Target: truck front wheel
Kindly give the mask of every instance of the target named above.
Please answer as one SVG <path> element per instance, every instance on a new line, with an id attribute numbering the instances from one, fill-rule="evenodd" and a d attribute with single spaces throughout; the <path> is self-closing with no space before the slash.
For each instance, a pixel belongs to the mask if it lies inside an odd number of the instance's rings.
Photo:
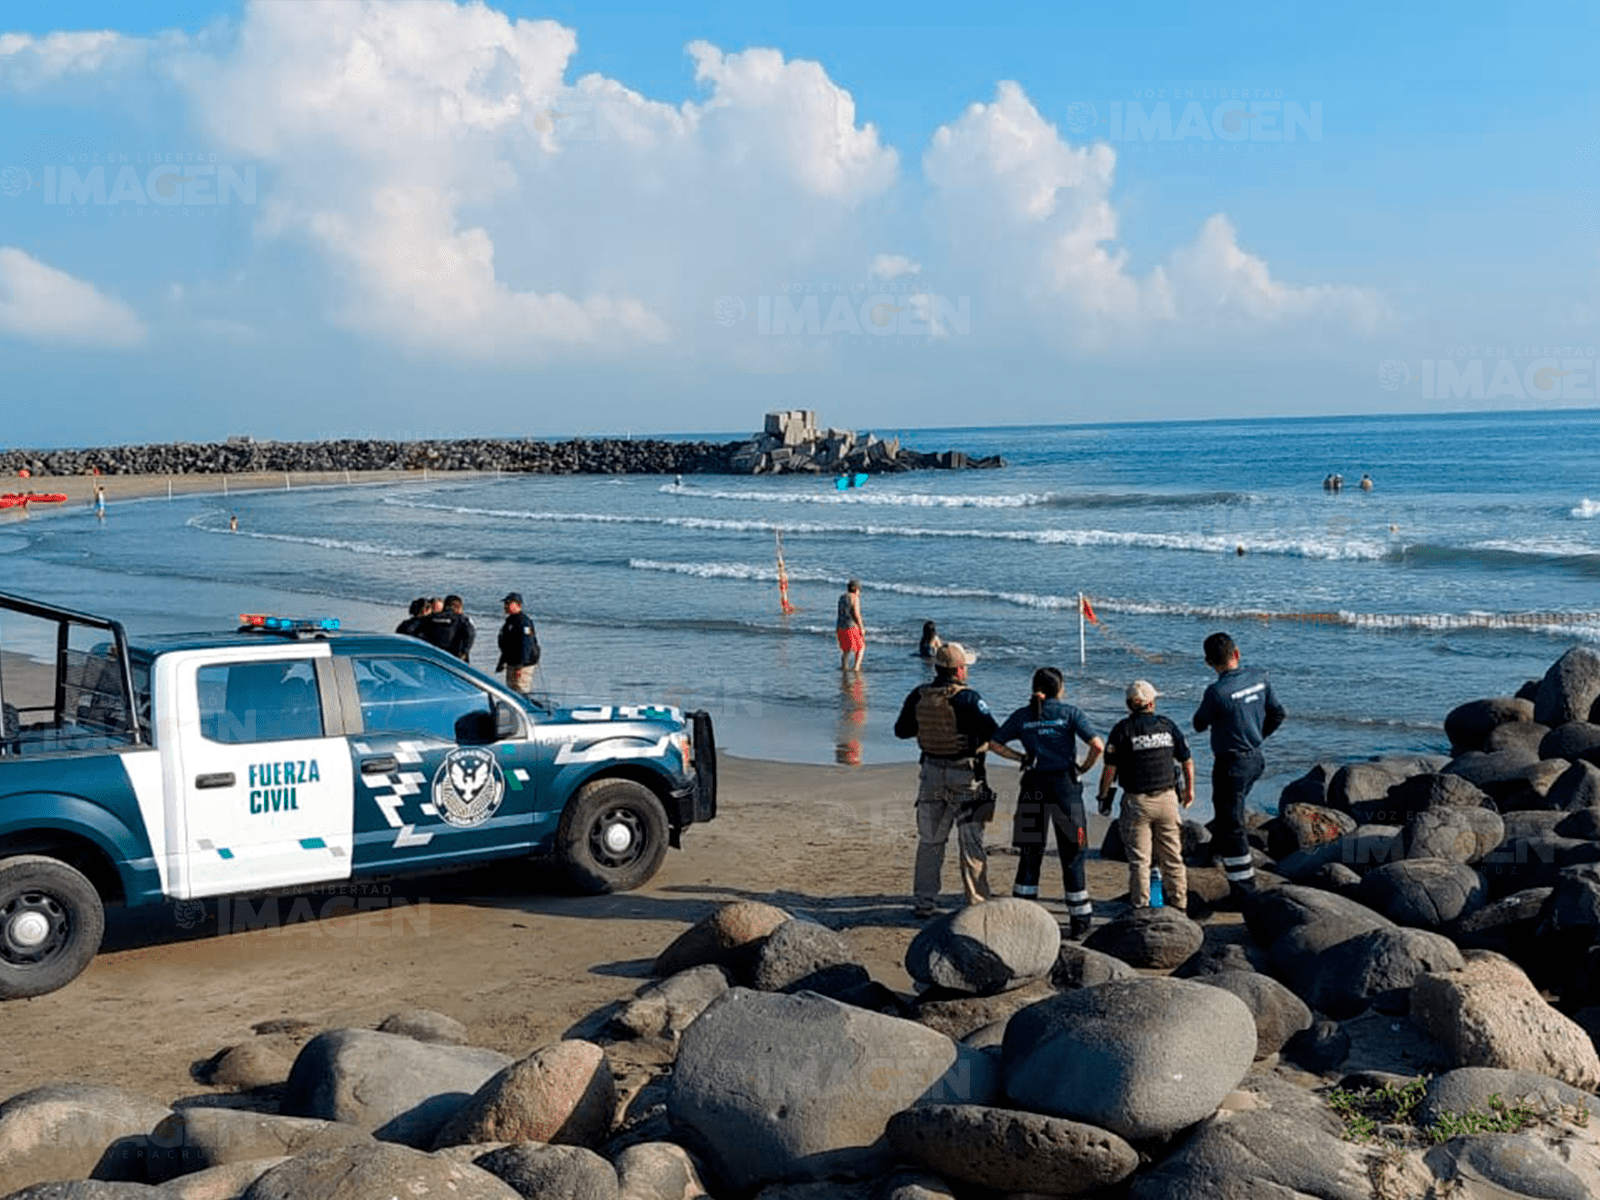
<path id="1" fill-rule="evenodd" d="M 561 859 L 576 888 L 594 894 L 630 890 L 648 881 L 658 869 L 667 850 L 668 822 L 660 801 L 649 789 L 631 780 L 607 779 L 584 785 L 563 812 L 558 833 Z"/>
<path id="2" fill-rule="evenodd" d="M 63 988 L 85 969 L 97 953 L 104 933 L 104 909 L 97 891 L 83 874 L 59 860 L 39 855 L 21 855 L 0 860 L 0 1001 L 41 995 Z"/>

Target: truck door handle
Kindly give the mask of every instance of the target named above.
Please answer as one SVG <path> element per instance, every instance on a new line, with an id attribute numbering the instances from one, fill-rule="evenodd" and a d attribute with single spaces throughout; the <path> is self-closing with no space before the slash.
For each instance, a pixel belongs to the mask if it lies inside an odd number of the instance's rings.
<path id="1" fill-rule="evenodd" d="M 384 755 L 363 760 L 361 764 L 361 773 L 365 775 L 390 773 L 398 769 L 399 764 L 397 758 L 391 755 Z"/>
<path id="2" fill-rule="evenodd" d="M 235 785 L 235 775 L 230 772 L 199 774 L 195 779 L 195 788 L 204 789 L 231 787 Z"/>

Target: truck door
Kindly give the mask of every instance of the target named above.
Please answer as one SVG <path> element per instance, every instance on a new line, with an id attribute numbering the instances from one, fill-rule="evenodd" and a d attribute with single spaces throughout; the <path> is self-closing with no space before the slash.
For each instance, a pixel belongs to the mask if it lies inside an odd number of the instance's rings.
<path id="1" fill-rule="evenodd" d="M 433 659 L 399 653 L 340 656 L 336 661 L 352 670 L 362 729 L 349 738 L 356 782 L 355 869 L 359 872 L 407 869 L 432 863 L 525 853 L 535 841 L 537 758 L 540 749 L 526 736 L 528 716 L 518 705 L 516 735 L 497 741 L 495 734 L 495 706 L 510 704 L 476 679 Z"/>
<path id="2" fill-rule="evenodd" d="M 324 696 L 333 694 L 331 660 L 326 645 L 265 645 L 195 653 L 177 663 L 174 694 L 178 725 L 173 846 L 179 895 L 192 898 L 349 878 L 352 858 L 352 773 L 345 738 L 325 736 Z"/>

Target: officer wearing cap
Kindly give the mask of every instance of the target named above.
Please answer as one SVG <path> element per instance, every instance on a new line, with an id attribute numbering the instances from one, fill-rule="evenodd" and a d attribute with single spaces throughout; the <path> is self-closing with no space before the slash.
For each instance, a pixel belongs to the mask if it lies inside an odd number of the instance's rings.
<path id="1" fill-rule="evenodd" d="M 916 807 L 918 838 L 913 881 L 915 915 L 923 919 L 936 913 L 945 848 L 952 827 L 957 833 L 962 881 L 968 905 L 990 898 L 982 827 L 993 814 L 993 800 L 984 777 L 982 749 L 999 727 L 981 696 L 965 684 L 971 657 L 959 642 L 945 642 L 935 654 L 935 679 L 909 693 L 893 727 L 897 738 L 917 740 L 921 753 Z"/>
<path id="2" fill-rule="evenodd" d="M 1213 755 L 1212 798 L 1215 815 L 1212 825 L 1214 854 L 1221 858 L 1233 898 L 1255 891 L 1256 883 L 1244 821 L 1245 797 L 1265 770 L 1261 745 L 1281 724 L 1286 714 L 1263 670 L 1241 667 L 1239 648 L 1225 631 L 1208 635 L 1204 643 L 1205 662 L 1217 673 L 1217 680 L 1208 686 L 1192 721 L 1197 732 L 1209 731 Z"/>
<path id="3" fill-rule="evenodd" d="M 1118 825 L 1127 854 L 1130 904 L 1146 908 L 1150 902 L 1150 869 L 1152 853 L 1161 872 L 1166 903 L 1181 912 L 1186 908 L 1187 890 L 1186 870 L 1182 859 L 1180 801 L 1175 786 L 1175 762 L 1184 775 L 1183 808 L 1190 806 L 1195 792 L 1192 755 L 1180 729 L 1167 717 L 1154 713 L 1157 690 L 1146 680 L 1135 680 L 1126 690 L 1126 704 L 1130 715 L 1113 727 L 1106 744 L 1105 763 L 1098 790 L 1100 814 L 1109 816 L 1115 784 L 1120 781 L 1124 791 Z"/>
<path id="4" fill-rule="evenodd" d="M 496 672 L 505 671 L 508 686 L 525 695 L 531 693 L 534 668 L 539 663 L 541 652 L 533 620 L 523 611 L 523 598 L 519 592 L 509 592 L 502 601 L 506 616 L 498 635 L 499 658 L 495 667 Z"/>

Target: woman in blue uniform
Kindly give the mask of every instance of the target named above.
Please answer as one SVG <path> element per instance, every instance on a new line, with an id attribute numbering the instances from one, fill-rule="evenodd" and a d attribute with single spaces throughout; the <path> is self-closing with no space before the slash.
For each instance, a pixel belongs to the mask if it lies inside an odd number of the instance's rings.
<path id="1" fill-rule="evenodd" d="M 1089 931 L 1092 909 L 1086 881 L 1087 824 L 1080 779 L 1093 768 L 1105 746 L 1081 711 L 1061 698 L 1064 686 L 1063 673 L 1050 666 L 1034 672 L 1030 703 L 1010 714 L 986 747 L 1003 757 L 1024 764 L 1013 827 L 1013 845 L 1020 851 L 1013 896 L 1036 898 L 1049 827 L 1053 827 L 1063 875 L 1072 938 L 1079 938 Z M 1080 762 L 1077 758 L 1077 742 L 1088 745 L 1087 756 Z M 1021 754 L 1002 744 L 1016 740 L 1024 748 Z"/>

